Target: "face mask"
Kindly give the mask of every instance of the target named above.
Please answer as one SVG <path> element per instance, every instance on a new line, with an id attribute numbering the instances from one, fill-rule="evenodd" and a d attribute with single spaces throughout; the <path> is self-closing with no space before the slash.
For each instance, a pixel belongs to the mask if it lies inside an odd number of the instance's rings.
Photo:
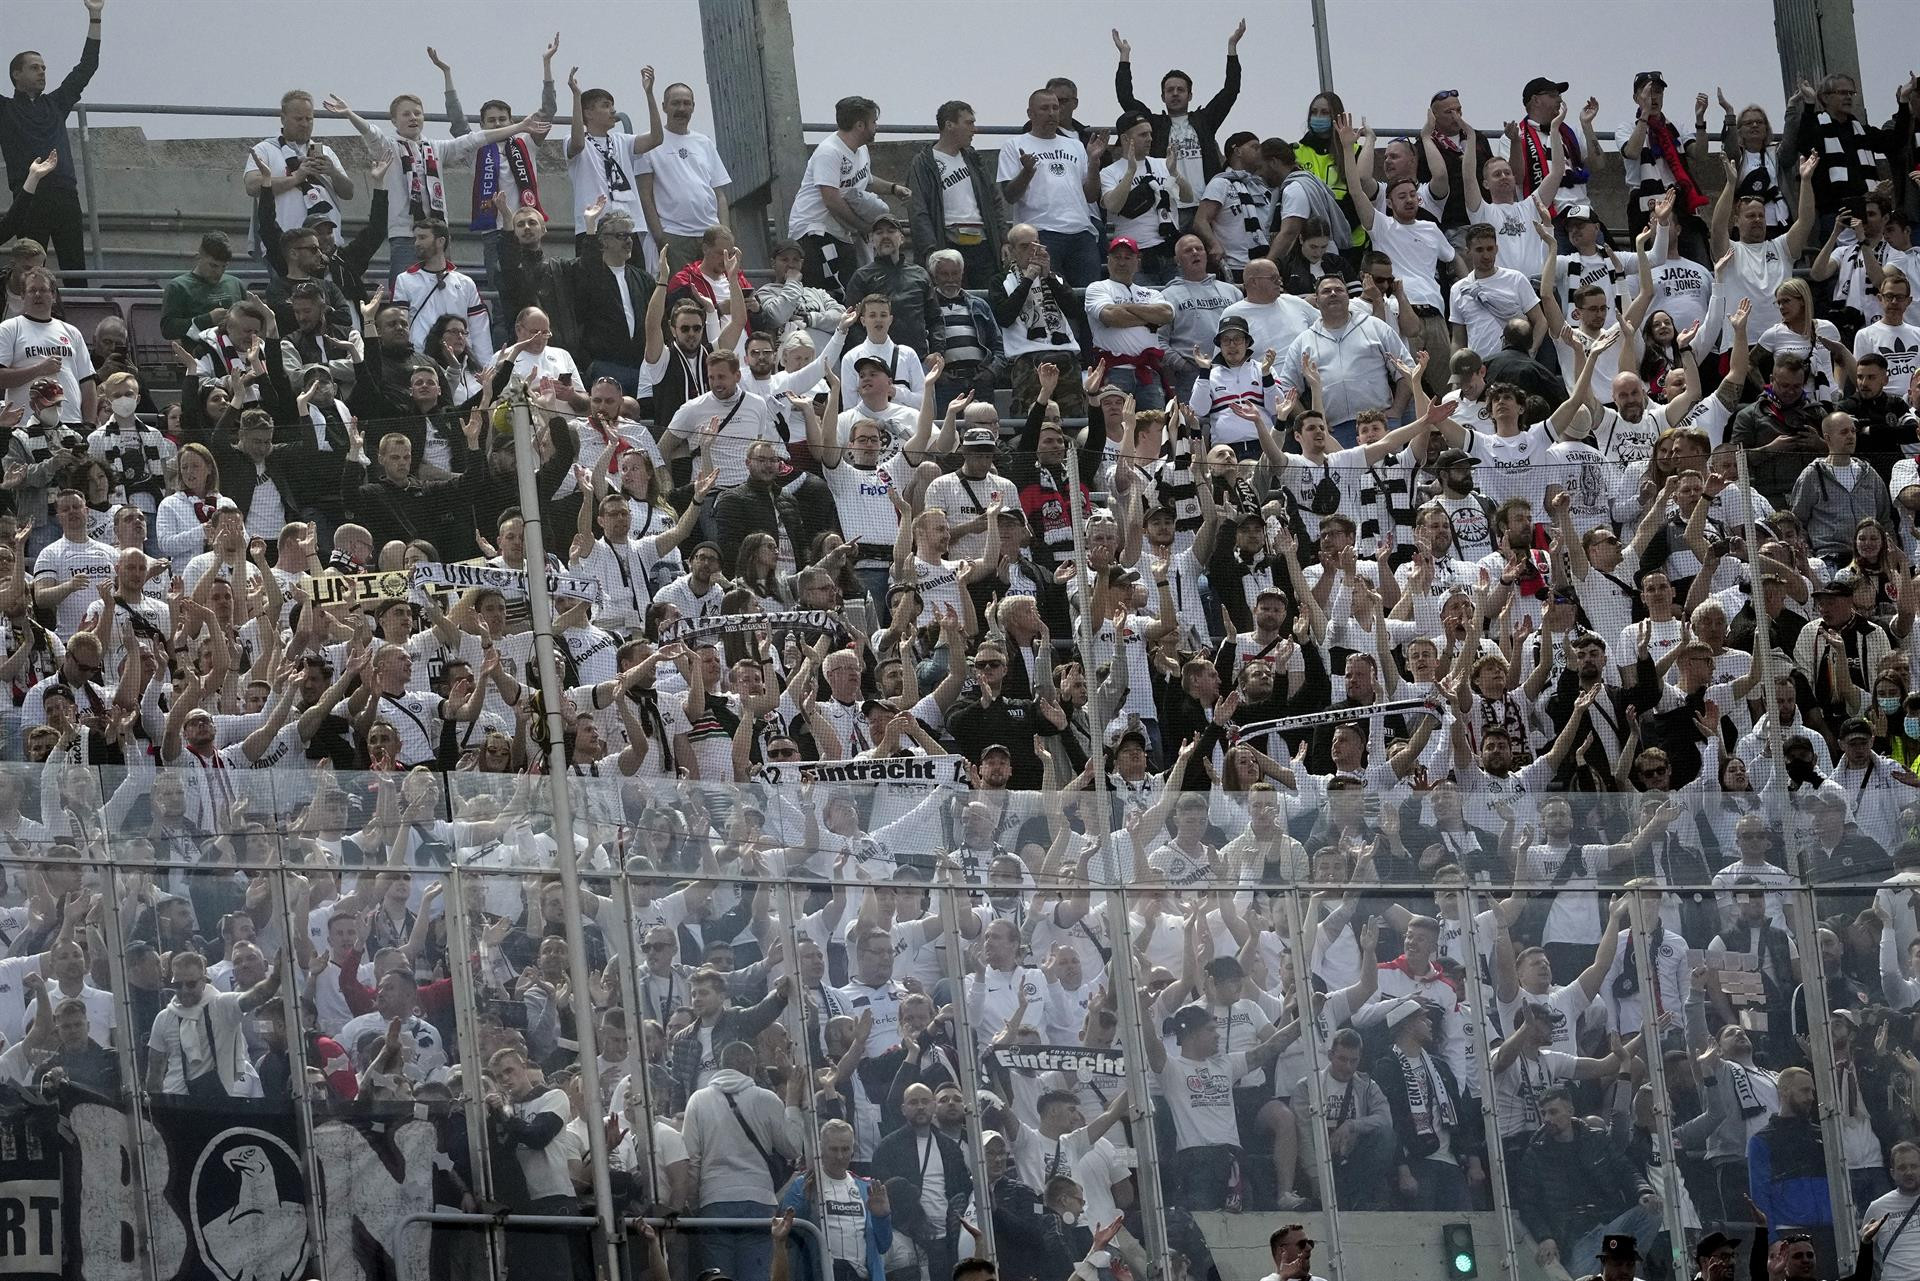
<path id="1" fill-rule="evenodd" d="M 1879 709 L 1884 713 L 1891 713 L 1899 710 L 1903 699 L 1897 696 L 1882 696 L 1877 699 Z"/>
<path id="2" fill-rule="evenodd" d="M 1909 716 L 1903 719 L 1903 730 L 1906 736 L 1910 738 L 1920 739 L 1920 717 Z"/>
<path id="3" fill-rule="evenodd" d="M 138 402 L 137 397 L 131 396 L 121 396 L 111 399 L 110 406 L 113 414 L 118 417 L 129 417 L 135 412 Z"/>
<path id="4" fill-rule="evenodd" d="M 1333 122 L 1331 116 L 1310 116 L 1308 122 L 1310 130 L 1315 133 L 1323 134 L 1331 131 Z"/>
<path id="5" fill-rule="evenodd" d="M 35 413 L 36 421 L 44 426 L 50 427 L 57 426 L 61 420 L 61 410 L 59 405 L 52 405 L 39 408 Z"/>

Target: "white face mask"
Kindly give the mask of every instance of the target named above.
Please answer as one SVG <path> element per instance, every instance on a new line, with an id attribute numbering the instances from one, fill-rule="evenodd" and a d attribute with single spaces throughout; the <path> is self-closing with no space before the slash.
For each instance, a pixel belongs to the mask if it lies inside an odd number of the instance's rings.
<path id="1" fill-rule="evenodd" d="M 58 425 L 61 421 L 61 407 L 57 405 L 43 406 L 35 411 L 35 415 L 37 422 L 44 426 L 50 427 Z"/>
<path id="2" fill-rule="evenodd" d="M 137 396 L 117 396 L 110 401 L 110 408 L 116 417 L 129 417 L 135 412 L 138 402 Z"/>

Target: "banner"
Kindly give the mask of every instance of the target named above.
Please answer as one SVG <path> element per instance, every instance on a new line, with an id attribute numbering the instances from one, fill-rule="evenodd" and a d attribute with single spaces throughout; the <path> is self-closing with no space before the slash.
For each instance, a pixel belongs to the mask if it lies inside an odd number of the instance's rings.
<path id="1" fill-rule="evenodd" d="M 939 756 L 909 756 L 763 765 L 760 771 L 760 780 L 774 786 L 808 781 L 819 783 L 891 783 L 970 786 L 967 757 L 952 754 Z"/>
<path id="2" fill-rule="evenodd" d="M 310 1198 L 295 1114 L 287 1104 L 236 1099 L 216 1110 L 158 1097 L 136 1123 L 131 1143 L 127 1115 L 86 1090 L 62 1090 L 59 1105 L 39 1103 L 35 1125 L 59 1127 L 60 1140 L 47 1144 L 56 1168 L 9 1154 L 0 1161 L 0 1223 L 9 1218 L 8 1198 L 20 1197 L 27 1234 L 10 1238 L 0 1230 L 0 1277 L 77 1281 L 148 1281 L 147 1265 L 127 1244 L 144 1236 L 160 1281 L 291 1281 L 316 1273 L 324 1236 L 330 1281 L 367 1281 L 428 1275 L 430 1234 L 422 1228 L 396 1236 L 401 1218 L 433 1209 L 434 1126 L 406 1110 L 384 1117 L 370 1113 L 353 1123 L 322 1120 L 313 1132 L 314 1158 L 324 1186 Z M 142 1200 L 126 1172 L 142 1166 L 148 1195 Z"/>
<path id="3" fill-rule="evenodd" d="M 1442 712 L 1438 705 L 1422 698 L 1408 698 L 1359 707 L 1331 709 L 1230 727 L 1230 733 L 1236 740 L 1254 735 L 1354 721 L 1361 721 L 1415 712 L 1424 712 L 1437 716 Z"/>
<path id="4" fill-rule="evenodd" d="M 993 1051 L 994 1060 L 1001 1067 L 1039 1072 L 1083 1072 L 1116 1076 L 1125 1075 L 1124 1054 L 1119 1050 L 1096 1049 L 1078 1046 L 1014 1046 Z"/>
<path id="5" fill-rule="evenodd" d="M 529 593 L 526 572 L 475 562 L 421 564 L 412 569 L 412 584 L 427 584 L 460 592 L 483 588 L 495 590 L 510 598 L 526 598 Z M 601 599 L 602 586 L 598 580 L 549 571 L 545 578 L 550 597 L 566 596 L 596 603 Z"/>
<path id="6" fill-rule="evenodd" d="M 316 606 L 325 607 L 356 600 L 363 602 L 381 599 L 408 598 L 412 586 L 405 571 L 372 571 L 354 574 L 329 571 L 320 574 L 303 576 L 298 582 L 298 589 L 308 592 Z"/>
<path id="7" fill-rule="evenodd" d="M 796 630 L 828 631 L 843 627 L 842 620 L 835 612 L 824 610 L 795 610 L 766 613 L 711 615 L 698 619 L 682 618 L 663 634 L 663 640 L 678 640 L 694 646 L 714 637 L 737 632 Z"/>

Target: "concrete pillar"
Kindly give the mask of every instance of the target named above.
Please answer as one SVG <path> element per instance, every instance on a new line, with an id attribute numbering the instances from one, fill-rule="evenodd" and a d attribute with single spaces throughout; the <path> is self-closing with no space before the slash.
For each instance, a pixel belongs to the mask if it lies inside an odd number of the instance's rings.
<path id="1" fill-rule="evenodd" d="M 1851 0 L 1774 0 L 1776 31 L 1785 97 L 1791 101 L 1801 77 L 1817 85 L 1824 75 L 1843 73 L 1859 78 L 1859 55 Z M 1866 86 L 1862 85 L 1862 102 L 1864 107 Z"/>
<path id="2" fill-rule="evenodd" d="M 806 161 L 788 0 L 700 0 L 703 44 L 715 138 L 735 180 L 729 190 L 732 227 L 748 266 L 765 266 L 771 241 L 784 234 L 786 219 Z"/>

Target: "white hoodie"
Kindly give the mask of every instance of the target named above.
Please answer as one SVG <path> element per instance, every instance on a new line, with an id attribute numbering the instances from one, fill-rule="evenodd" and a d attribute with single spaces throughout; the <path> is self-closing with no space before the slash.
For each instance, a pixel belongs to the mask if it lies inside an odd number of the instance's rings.
<path id="1" fill-rule="evenodd" d="M 777 1095 L 737 1071 L 723 1068 L 689 1098 L 681 1131 L 693 1169 L 697 1207 L 737 1200 L 771 1206 L 777 1202 L 779 1189 L 774 1189 L 767 1165 L 741 1126 L 744 1120 L 765 1151 L 798 1159 L 801 1154 L 801 1109 L 784 1107 Z M 728 1101 L 730 1095 L 738 1108 L 738 1119 Z"/>

